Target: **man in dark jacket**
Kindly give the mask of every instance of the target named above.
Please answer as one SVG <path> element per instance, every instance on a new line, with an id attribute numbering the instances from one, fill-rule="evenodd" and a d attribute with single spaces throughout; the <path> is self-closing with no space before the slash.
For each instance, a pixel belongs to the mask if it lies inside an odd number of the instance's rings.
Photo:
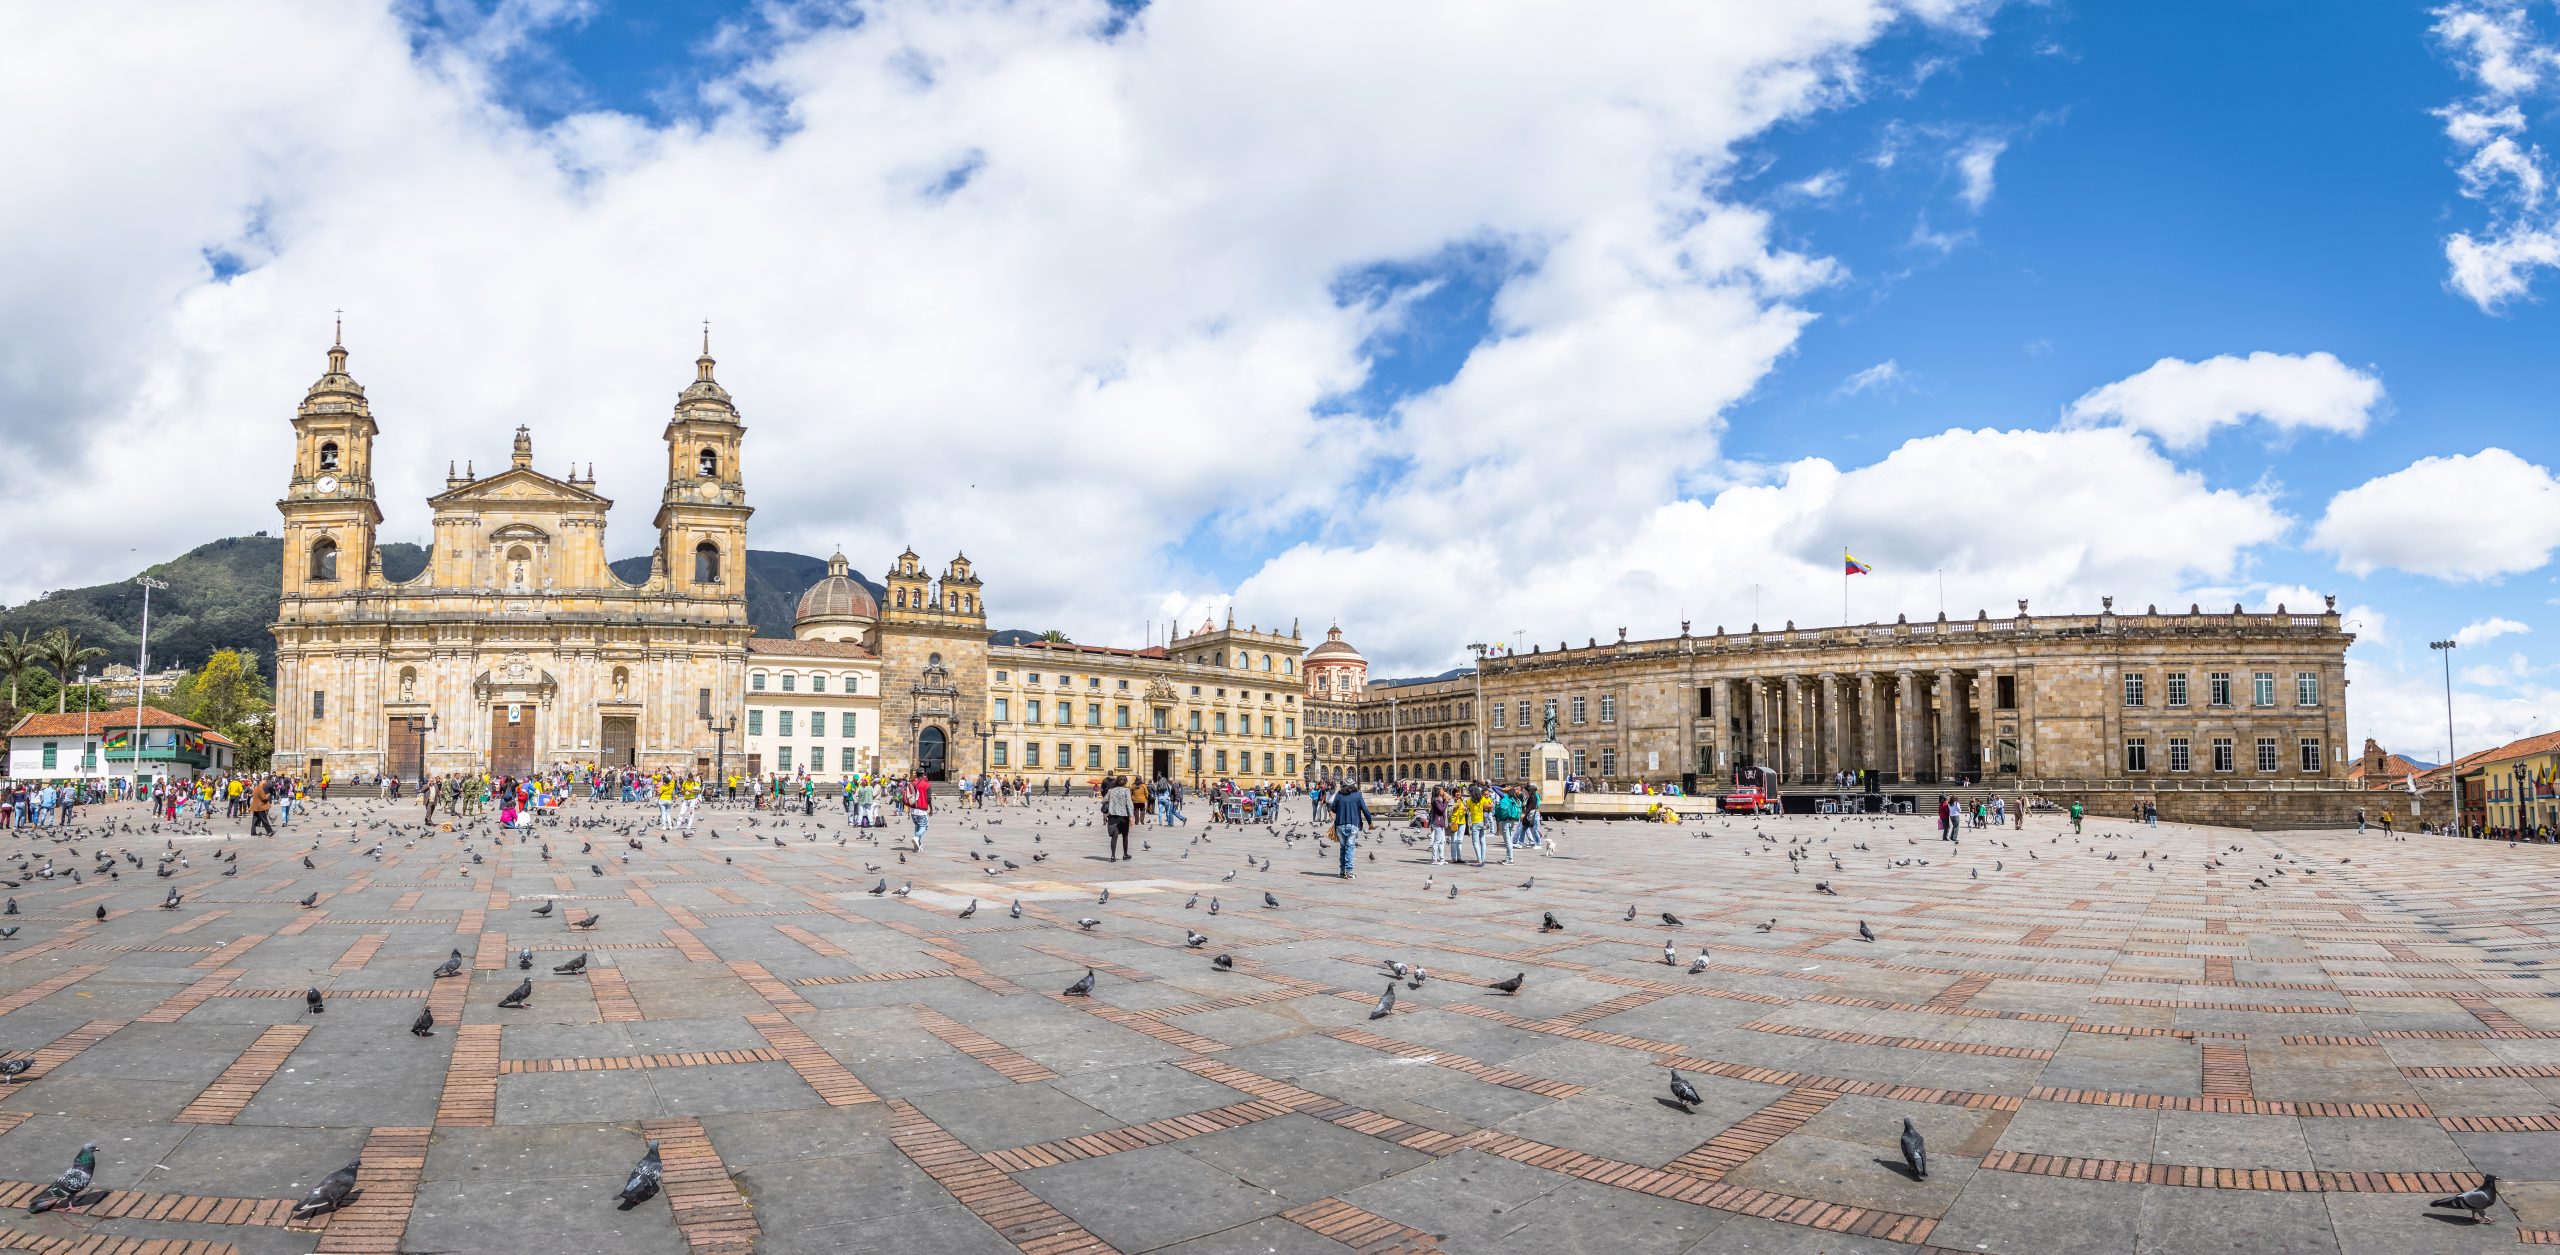
<path id="1" fill-rule="evenodd" d="M 1332 809 L 1336 834 L 1340 844 L 1340 877 L 1347 880 L 1353 878 L 1354 851 L 1358 834 L 1372 823 L 1362 790 L 1355 784 L 1345 782 L 1334 797 Z"/>

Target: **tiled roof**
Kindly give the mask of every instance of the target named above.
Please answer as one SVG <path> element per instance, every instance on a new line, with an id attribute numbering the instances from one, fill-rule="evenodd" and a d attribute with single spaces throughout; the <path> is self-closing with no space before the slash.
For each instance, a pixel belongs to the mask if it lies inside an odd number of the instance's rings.
<path id="1" fill-rule="evenodd" d="M 2530 736 L 2487 750 L 2464 756 L 2458 765 L 2467 769 L 2489 762 L 2497 762 L 2530 756 L 2560 752 L 2560 730 Z"/>
<path id="2" fill-rule="evenodd" d="M 876 660 L 877 654 L 858 643 L 784 638 L 751 638 L 746 643 L 748 652 L 753 655 L 850 660 Z"/>
<path id="3" fill-rule="evenodd" d="M 27 716 L 8 732 L 9 737 L 82 735 L 84 731 L 97 733 L 116 727 L 132 728 L 135 723 L 135 708 L 127 707 L 119 710 L 37 714 Z M 143 727 L 176 727 L 209 732 L 203 725 L 156 708 L 144 706 L 141 721 Z"/>

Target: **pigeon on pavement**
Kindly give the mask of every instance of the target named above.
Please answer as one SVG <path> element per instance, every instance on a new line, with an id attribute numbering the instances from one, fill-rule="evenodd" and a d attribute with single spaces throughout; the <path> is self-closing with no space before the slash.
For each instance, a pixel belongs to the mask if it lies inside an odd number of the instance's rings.
<path id="1" fill-rule="evenodd" d="M 339 1210 L 348 1200 L 353 1192 L 361 1162 L 360 1158 L 329 1175 L 311 1189 L 294 1209 L 292 1214 L 294 1219 L 303 1219 Z"/>
<path id="2" fill-rule="evenodd" d="M 431 1007 L 423 1007 L 410 1027 L 411 1034 L 421 1038 L 434 1036 L 433 1027 L 435 1020 Z"/>
<path id="3" fill-rule="evenodd" d="M 1517 972 L 1513 977 L 1503 981 L 1495 982 L 1488 987 L 1494 991 L 1505 994 L 1516 994 L 1523 985 L 1525 977 L 1525 972 Z"/>
<path id="4" fill-rule="evenodd" d="M 1213 967 L 1219 970 L 1232 970 L 1234 963 L 1232 955 L 1223 953 L 1214 957 L 1212 961 Z"/>
<path id="5" fill-rule="evenodd" d="M 2482 1222 L 2482 1214 L 2498 1200 L 2497 1176 L 2484 1175 L 2481 1184 L 2460 1194 L 2431 1201 L 2428 1207 L 2436 1209 L 2457 1209 L 2469 1211 L 2475 1224 Z"/>
<path id="6" fill-rule="evenodd" d="M 659 1190 L 663 1171 L 658 1140 L 648 1141 L 646 1152 L 635 1165 L 618 1195 L 622 1210 L 628 1210 L 656 1195 Z"/>
<path id="7" fill-rule="evenodd" d="M 1906 1166 L 1911 1172 L 1915 1180 L 1925 1181 L 1928 1173 L 1927 1152 L 1924 1139 L 1907 1116 L 1903 1122 L 1899 1145 Z"/>
<path id="8" fill-rule="evenodd" d="M 1694 1109 L 1702 1102 L 1701 1096 L 1691 1083 L 1679 1074 L 1676 1068 L 1671 1071 L 1670 1080 L 1670 1087 L 1673 1097 L 1681 1106 L 1684 1111 L 1694 1113 Z"/>
<path id="9" fill-rule="evenodd" d="M 459 975 L 463 967 L 464 959 L 459 949 L 455 947 L 450 955 L 433 973 L 433 978 L 440 979 Z"/>
<path id="10" fill-rule="evenodd" d="M 589 955 L 585 952 L 581 952 L 570 960 L 553 968 L 554 974 L 578 974 L 583 972 L 589 960 Z"/>
<path id="11" fill-rule="evenodd" d="M 1864 941 L 1872 942 L 1876 940 L 1875 935 L 1865 921 L 1861 919 L 1858 923 L 1858 933 Z"/>
<path id="12" fill-rule="evenodd" d="M 1082 997 L 1089 996 L 1096 984 L 1096 973 L 1089 967 L 1083 977 L 1064 991 L 1067 996 Z"/>
<path id="13" fill-rule="evenodd" d="M 1551 912 L 1544 912 L 1540 929 L 1542 931 L 1561 931 L 1564 927 Z"/>
<path id="14" fill-rule="evenodd" d="M 39 1214 L 74 1204 L 92 1182 L 96 1166 L 96 1144 L 86 1144 L 78 1152 L 71 1166 L 41 1191 L 29 1204 L 29 1214 Z"/>
<path id="15" fill-rule="evenodd" d="M 1381 1019 L 1391 1014 L 1395 1002 L 1396 982 L 1389 981 L 1383 994 L 1367 1017 L 1371 1020 Z"/>
<path id="16" fill-rule="evenodd" d="M 305 997 L 307 1011 L 312 1014 L 320 1014 L 325 1013 L 325 1002 L 322 994 L 315 986 L 307 989 Z"/>
<path id="17" fill-rule="evenodd" d="M 497 1005 L 502 1008 L 520 1008 L 526 1005 L 533 992 L 534 986 L 531 978 L 526 978 L 518 987 L 503 998 Z"/>

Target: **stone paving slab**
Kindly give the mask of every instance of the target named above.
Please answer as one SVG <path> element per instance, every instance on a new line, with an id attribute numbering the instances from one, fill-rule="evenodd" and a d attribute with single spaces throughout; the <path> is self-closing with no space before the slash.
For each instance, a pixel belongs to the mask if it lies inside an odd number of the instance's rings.
<path id="1" fill-rule="evenodd" d="M 0 1056 L 34 1060 L 0 1095 L 0 1204 L 26 1199 L 86 1141 L 99 1144 L 98 1194 L 77 1210 L 0 1221 L 0 1248 L 254 1252 L 593 1249 L 678 1252 L 1977 1251 L 2474 1251 L 2560 1242 L 2560 943 L 2551 850 L 2417 838 L 2056 823 L 1937 842 L 1921 821 L 1814 819 L 1562 826 L 1566 858 L 1530 849 L 1510 868 L 1429 867 L 1398 830 L 1373 833 L 1349 883 L 1300 827 L 1146 829 L 1136 862 L 1090 858 L 1089 798 L 944 812 L 921 850 L 818 818 L 713 808 L 662 841 L 653 809 L 582 802 L 524 841 L 472 820 L 424 833 L 406 804 L 324 802 L 275 839 L 99 809 L 90 828 L 0 834 L 0 862 L 89 867 L 99 851 L 188 855 L 179 875 L 25 881 L 20 935 L 0 951 Z M 292 1200 L 360 1152 L 364 1194 L 341 1215 L 288 1223 Z M 2505 1197 L 2476 1228 L 2423 1204 L 2497 1172 Z M 660 1197 L 621 1211 L 612 1195 L 651 1138 L 669 1165 Z M 1895 1143 L 1905 1117 L 1930 1138 L 1930 1178 L 1906 1176 Z M 1390 957 L 1428 970 L 1372 1019 Z M 1675 1066 L 1702 1098 L 1687 1111 L 1669 1100 Z M 496 1003 L 529 976 L 527 1007 Z M 431 975 L 457 949 L 464 975 Z"/>

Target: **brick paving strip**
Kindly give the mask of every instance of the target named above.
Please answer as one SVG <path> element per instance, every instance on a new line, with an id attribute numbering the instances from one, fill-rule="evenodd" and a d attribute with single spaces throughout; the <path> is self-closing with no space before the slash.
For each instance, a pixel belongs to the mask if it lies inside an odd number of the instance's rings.
<path id="1" fill-rule="evenodd" d="M 795 987 L 812 987 L 952 977 L 959 974 L 949 968 L 860 974 L 799 977 L 788 982 Z"/>
<path id="2" fill-rule="evenodd" d="M 174 1118 L 177 1123 L 230 1125 L 280 1069 L 312 1029 L 308 1024 L 271 1025 L 199 1095 Z"/>
<path id="3" fill-rule="evenodd" d="M 1434 1236 L 1398 1223 L 1338 1199 L 1326 1198 L 1281 1213 L 1279 1218 L 1298 1225 L 1365 1255 L 1435 1255 L 1443 1250 Z"/>
<path id="4" fill-rule="evenodd" d="M 1408 1123 L 1372 1110 L 1361 1108 L 1222 1062 L 1205 1059 L 1175 1060 L 1176 1067 L 1261 1099 L 1288 1107 L 1293 1113 L 1302 1114 L 1434 1156 L 1450 1154 L 1465 1147 L 1465 1138 Z"/>
<path id="5" fill-rule="evenodd" d="M 455 1042 L 434 1122 L 439 1126 L 494 1127 L 495 1109 L 502 1026 L 497 1024 L 465 1024 L 454 1027 Z"/>
<path id="6" fill-rule="evenodd" d="M 2009 1151 L 1993 1151 L 1980 1161 L 1983 1170 L 2063 1178 L 2176 1187 L 2306 1193 L 2457 1194 L 2478 1184 L 2478 1172 L 2378 1172 L 2259 1170 L 2021 1154 Z"/>
<path id="7" fill-rule="evenodd" d="M 987 1066 L 1014 1083 L 1026 1083 L 1056 1079 L 1059 1074 L 1039 1062 L 1006 1047 L 971 1028 L 922 1004 L 911 1004 L 910 1008 L 920 1027 L 942 1041 Z"/>
<path id="8" fill-rule="evenodd" d="M 1959 979 L 1924 1005 L 1938 1008 L 1961 1007 L 1999 978 L 1996 974 L 1976 973 Z"/>
<path id="9" fill-rule="evenodd" d="M 511 957 L 507 938 L 504 933 L 484 932 L 479 932 L 472 964 L 472 971 L 492 972 L 507 970 Z"/>
<path id="10" fill-rule="evenodd" d="M 1228 1049 L 1227 1044 L 1191 1031 L 1162 1023 L 1150 1015 L 1112 1006 L 1089 998 L 1069 998 L 1062 994 L 1049 995 L 1053 1001 L 1068 1005 L 1117 1026 L 1133 1031 L 1196 1054 L 1212 1054 Z"/>
<path id="11" fill-rule="evenodd" d="M 1116 1255 L 1116 1249 L 1016 1182 L 1010 1174 L 992 1165 L 905 1100 L 889 1101 L 891 1141 L 906 1157 L 1007 1242 L 1029 1255 Z"/>
<path id="12" fill-rule="evenodd" d="M 285 1226 L 298 1200 L 282 1198 L 233 1198 L 147 1192 L 116 1189 L 78 1213 L 89 1218 L 270 1227 Z M 25 1208 L 46 1186 L 36 1183 L 0 1182 L 0 1208 Z"/>
<path id="13" fill-rule="evenodd" d="M 1710 1181 L 1719 1181 L 1826 1109 L 1842 1095 L 1831 1090 L 1800 1088 L 1788 1091 L 1784 1096 L 1665 1165 L 1667 1171 L 1692 1175 Z"/>
<path id="14" fill-rule="evenodd" d="M 220 968 L 197 980 L 139 1017 L 140 1023 L 175 1023 L 205 1001 L 225 990 L 245 973 L 245 969 Z"/>
<path id="15" fill-rule="evenodd" d="M 363 935 L 344 952 L 331 966 L 331 972 L 341 974 L 361 971 L 390 937 L 386 933 L 369 933 Z"/>
<path id="16" fill-rule="evenodd" d="M 166 930 L 162 935 L 167 938 L 181 936 L 210 924 L 230 914 L 229 910 L 213 910 L 199 914 L 179 925 Z"/>
<path id="17" fill-rule="evenodd" d="M 1706 1180 L 1698 1176 L 1649 1168 L 1487 1130 L 1465 1140 L 1467 1148 L 1598 1184 L 1776 1222 L 1906 1244 L 1923 1244 L 1938 1222 L 1934 1219 L 1842 1205 Z"/>
<path id="18" fill-rule="evenodd" d="M 219 969 L 245 954 L 267 939 L 269 935 L 261 933 L 248 935 L 231 942 L 190 966 L 199 969 Z"/>
<path id="19" fill-rule="evenodd" d="M 7 1091 L 7 1096 L 24 1092 L 23 1083 L 41 1078 L 57 1067 L 126 1026 L 130 1021 L 101 1020 L 90 1022 L 31 1052 L 33 1062 L 29 1070 L 18 1078 L 17 1086 Z M 9 1052 L 13 1057 L 20 1052 Z"/>
<path id="20" fill-rule="evenodd" d="M 1020 1172 L 1160 1145 L 1235 1128 L 1292 1113 L 1292 1107 L 1258 1098 L 1251 1101 L 1103 1132 L 985 1153 L 988 1163 L 1008 1172 Z"/>
<path id="21" fill-rule="evenodd" d="M 730 970 L 746 983 L 776 1011 L 785 1015 L 812 1012 L 817 1009 L 760 964 L 749 961 L 734 961 L 727 964 Z"/>
<path id="22" fill-rule="evenodd" d="M 0 999 L 0 1016 L 4 1016 L 25 1008 L 106 969 L 106 965 L 78 965 Z"/>
<path id="23" fill-rule="evenodd" d="M 235 1244 L 207 1240 L 188 1240 L 121 1238 L 98 1235 L 75 1237 L 57 1237 L 0 1229 L 0 1250 L 33 1252 L 37 1255 L 240 1255 Z"/>
<path id="24" fill-rule="evenodd" d="M 2053 1088 L 2040 1086 L 2031 1088 L 2025 1097 L 2038 1101 L 2183 1112 L 2337 1118 L 2436 1118 L 2425 1104 L 2389 1103 L 2331 1103 L 2207 1097 L 2185 1097 L 2146 1093 Z"/>
<path id="25" fill-rule="evenodd" d="M 2018 1111 L 2025 1100 L 2013 1096 L 1916 1086 L 1805 1073 L 1668 1054 L 1656 1059 L 1658 1065 L 1693 1073 L 1774 1085 L 1792 1089 L 1817 1089 L 1844 1095 L 1886 1098 L 1890 1101 L 1955 1106 L 1979 1110 Z"/>
<path id="26" fill-rule="evenodd" d="M 646 1019 L 629 988 L 627 980 L 617 968 L 591 968 L 586 971 L 591 992 L 596 1001 L 601 1022 L 639 1022 Z"/>
<path id="27" fill-rule="evenodd" d="M 1330 1031 L 1327 1035 L 1338 1040 L 1459 1072 L 1480 1081 L 1556 1099 L 1569 1098 L 1582 1092 L 1585 1087 L 1561 1081 L 1536 1077 L 1496 1067 L 1468 1057 L 1346 1027 Z"/>
<path id="28" fill-rule="evenodd" d="M 1121 980 L 1133 983 L 1153 982 L 1159 978 L 1154 974 L 1081 954 L 1065 948 L 1043 944 L 1026 943 L 1022 948 L 1068 962 L 1077 966 L 1089 968 Z"/>
<path id="29" fill-rule="evenodd" d="M 315 1255 L 397 1255 L 415 1203 L 433 1131 L 422 1127 L 375 1127 L 360 1152 L 359 1194 L 347 1208 L 309 1223 L 325 1225 Z"/>
<path id="30" fill-rule="evenodd" d="M 769 1048 L 677 1053 L 634 1056 L 578 1057 L 500 1060 L 498 1075 L 568 1072 L 608 1071 L 745 1064 L 782 1061 L 781 1053 Z"/>
<path id="31" fill-rule="evenodd" d="M 823 958 L 847 959 L 852 957 L 847 951 L 818 935 L 796 925 L 783 924 L 775 926 L 776 931 L 808 948 Z"/>
<path id="32" fill-rule="evenodd" d="M 2202 1046 L 2202 1094 L 2207 1097 L 2251 1098 L 2253 1094 L 2248 1051 L 2242 1046 L 2208 1044 Z"/>
<path id="33" fill-rule="evenodd" d="M 701 1255 L 752 1255 L 761 1231 L 748 1202 L 736 1186 L 698 1118 L 685 1117 L 642 1121 L 643 1136 L 660 1142 L 664 1192 L 675 1221 L 690 1250 Z"/>
<path id="34" fill-rule="evenodd" d="M 719 962 L 717 955 L 706 946 L 688 929 L 681 927 L 667 927 L 661 932 L 688 962 L 715 963 Z"/>
<path id="35" fill-rule="evenodd" d="M 824 1051 L 806 1032 L 777 1011 L 746 1015 L 744 1020 L 759 1031 L 783 1062 L 787 1063 L 831 1106 L 851 1106 L 879 1101 L 879 1097 L 831 1055 Z"/>
<path id="36" fill-rule="evenodd" d="M 1814 1028 L 1766 1021 L 1751 1021 L 1738 1027 L 1749 1031 L 1817 1039 L 1836 1043 L 1875 1046 L 1986 1057 L 2040 1061 L 2049 1061 L 2055 1052 L 2046 1049 L 1930 1039 Z"/>

